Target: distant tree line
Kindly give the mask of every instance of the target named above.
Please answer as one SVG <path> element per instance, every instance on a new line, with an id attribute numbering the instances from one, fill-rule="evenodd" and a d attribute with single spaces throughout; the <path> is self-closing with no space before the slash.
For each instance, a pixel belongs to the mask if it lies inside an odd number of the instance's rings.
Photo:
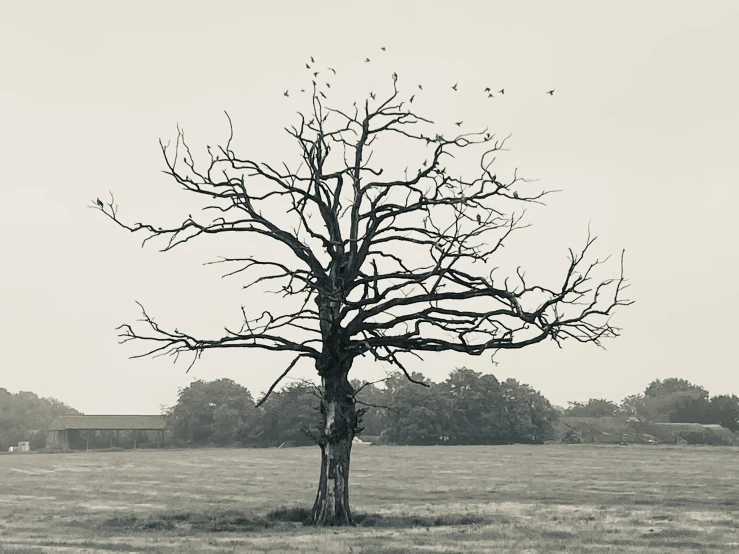
<path id="1" fill-rule="evenodd" d="M 354 382 L 364 435 L 389 444 L 427 445 L 436 444 L 482 444 L 539 443 L 555 437 L 555 425 L 558 414 L 546 398 L 529 386 L 510 378 L 501 382 L 492 375 L 485 375 L 463 368 L 453 371 L 445 382 L 435 383 L 418 374 L 411 375 L 415 380 L 427 383 L 428 388 L 412 383 L 399 373 L 390 375 L 380 388 L 373 383 Z M 252 396 L 247 389 L 227 378 L 209 382 L 196 381 L 179 393 L 178 402 L 167 412 L 175 441 L 180 445 L 203 446 L 249 445 L 253 446 L 308 445 L 317 437 L 320 420 L 318 390 L 310 383 L 293 383 L 274 393 L 262 407 L 256 409 Z"/>
<path id="2" fill-rule="evenodd" d="M 711 395 L 702 387 L 679 378 L 652 381 L 642 393 L 627 397 L 619 403 L 596 397 L 585 402 L 570 402 L 567 409 L 556 408 L 536 390 L 511 378 L 501 382 L 492 375 L 461 368 L 452 372 L 446 380 L 437 384 L 417 373 L 412 374 L 413 379 L 428 384 L 428 388 L 412 383 L 402 374 L 394 373 L 379 383 L 352 382 L 361 416 L 362 437 L 370 437 L 373 442 L 411 445 L 540 443 L 547 440 L 559 440 L 557 423 L 560 418 L 585 418 L 634 417 L 643 422 L 718 424 L 734 432 L 739 431 L 739 398 L 735 395 Z M 177 446 L 301 446 L 313 444 L 320 422 L 318 390 L 309 382 L 294 382 L 273 393 L 265 404 L 258 408 L 249 390 L 227 378 L 208 382 L 199 380 L 180 390 L 176 404 L 165 411 Z M 45 446 L 45 430 L 54 418 L 60 415 L 73 415 L 81 413 L 55 398 L 41 398 L 30 392 L 11 393 L 0 387 L 0 449 L 4 451 L 22 441 L 30 441 L 33 450 Z"/>
<path id="3" fill-rule="evenodd" d="M 564 415 L 575 417 L 611 417 L 621 415 L 634 416 L 644 421 L 655 422 L 686 423 L 718 424 L 734 432 L 739 431 L 739 398 L 735 395 L 718 395 L 711 397 L 706 389 L 683 379 L 669 378 L 664 380 L 655 380 L 648 385 L 643 393 L 627 397 L 620 404 L 604 399 L 591 399 L 586 403 L 571 402 Z"/>
<path id="4" fill-rule="evenodd" d="M 45 430 L 54 418 L 61 415 L 79 415 L 78 411 L 60 401 L 53 398 L 41 398 L 31 392 L 22 391 L 14 394 L 0 387 L 0 451 L 7 451 L 10 446 L 15 446 L 22 441 L 30 441 L 32 449 L 44 448 L 45 444 Z"/>
<path id="5" fill-rule="evenodd" d="M 436 383 L 417 373 L 410 375 L 414 380 L 426 383 L 428 388 L 412 383 L 401 373 L 393 373 L 380 384 L 353 382 L 361 415 L 362 436 L 387 444 L 403 444 L 407 445 L 539 443 L 559 438 L 556 425 L 560 416 L 579 417 L 636 417 L 643 421 L 665 422 L 717 423 L 735 432 L 739 427 L 739 397 L 723 395 L 711 397 L 705 389 L 681 379 L 655 380 L 646 387 L 644 393 L 630 396 L 618 403 L 603 399 L 591 399 L 586 402 L 571 402 L 566 410 L 558 410 L 536 390 L 511 378 L 501 382 L 492 375 L 461 368 L 452 372 L 444 382 Z M 274 393 L 262 407 L 256 409 L 253 397 L 247 389 L 226 378 L 211 382 L 197 381 L 179 392 L 178 401 L 167 413 L 176 443 L 182 446 L 249 446 L 310 445 L 317 436 L 320 421 L 318 391 L 311 383 L 295 382 Z"/>

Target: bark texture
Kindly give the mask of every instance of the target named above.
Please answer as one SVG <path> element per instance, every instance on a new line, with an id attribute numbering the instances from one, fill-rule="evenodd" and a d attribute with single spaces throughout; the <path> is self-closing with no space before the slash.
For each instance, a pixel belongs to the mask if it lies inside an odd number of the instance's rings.
<path id="1" fill-rule="evenodd" d="M 323 422 L 319 444 L 321 451 L 321 468 L 317 496 L 309 518 L 306 523 L 315 525 L 336 526 L 349 525 L 353 524 L 349 503 L 349 474 L 351 449 L 358 422 L 353 389 L 347 378 L 347 373 L 342 372 L 337 375 L 327 375 L 322 378 L 323 392 L 321 407 Z"/>

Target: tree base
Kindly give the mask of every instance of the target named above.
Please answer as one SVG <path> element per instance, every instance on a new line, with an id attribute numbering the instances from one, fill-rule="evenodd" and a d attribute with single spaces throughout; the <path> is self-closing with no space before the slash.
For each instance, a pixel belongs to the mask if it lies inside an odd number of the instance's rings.
<path id="1" fill-rule="evenodd" d="M 344 373 L 335 379 L 323 378 L 323 394 L 321 408 L 323 419 L 323 427 L 319 443 L 321 451 L 321 470 L 316 499 L 306 524 L 317 526 L 349 526 L 353 525 L 349 503 L 349 473 L 352 442 L 358 422 L 358 418 L 354 402 L 354 392 Z"/>
<path id="2" fill-rule="evenodd" d="M 312 512 L 308 519 L 307 518 L 302 524 L 306 526 L 325 527 L 348 527 L 355 526 L 350 514 L 343 514 L 317 513 Z"/>

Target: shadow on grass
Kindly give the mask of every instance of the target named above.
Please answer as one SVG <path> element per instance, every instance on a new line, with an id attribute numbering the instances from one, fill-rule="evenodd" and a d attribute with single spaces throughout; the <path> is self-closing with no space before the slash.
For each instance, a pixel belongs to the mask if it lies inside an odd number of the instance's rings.
<path id="1" fill-rule="evenodd" d="M 110 531 L 174 531 L 223 532 L 253 532 L 271 529 L 287 529 L 305 523 L 311 513 L 309 509 L 298 507 L 282 507 L 271 511 L 264 515 L 255 515 L 233 510 L 225 511 L 169 513 L 133 514 L 119 515 L 105 520 L 101 526 Z M 433 516 L 388 516 L 370 513 L 359 513 L 354 515 L 355 526 L 371 528 L 397 528 L 453 526 L 487 524 L 499 521 L 500 517 L 494 518 L 477 515 L 459 515 L 449 514 Z"/>

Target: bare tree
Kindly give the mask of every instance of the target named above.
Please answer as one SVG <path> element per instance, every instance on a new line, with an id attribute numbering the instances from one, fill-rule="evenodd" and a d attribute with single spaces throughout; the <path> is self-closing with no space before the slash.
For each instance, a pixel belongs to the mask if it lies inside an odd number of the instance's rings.
<path id="1" fill-rule="evenodd" d="M 237 155 L 232 149 L 233 127 L 227 113 L 230 132 L 226 145 L 207 148 L 207 161 L 197 162 L 179 129 L 175 146 L 161 144 L 168 176 L 207 203 L 204 212 L 171 228 L 123 222 L 112 194 L 109 202 L 92 204 L 124 229 L 150 238 L 163 237 L 163 252 L 202 236 L 224 233 L 264 237 L 279 245 L 270 259 L 248 256 L 221 259 L 213 263 L 233 264 L 229 275 L 253 272 L 246 286 L 275 282 L 292 309 L 250 317 L 241 307 L 242 326 L 216 338 L 204 338 L 159 325 L 144 309 L 141 324 L 119 326 L 122 342 L 136 339 L 154 346 L 140 356 L 192 352 L 195 360 L 207 349 L 248 348 L 296 354 L 260 401 L 264 402 L 277 385 L 300 360 L 311 361 L 320 377 L 322 433 L 318 440 L 322 455 L 318 490 L 309 522 L 321 525 L 351 525 L 348 484 L 352 438 L 359 432 L 360 414 L 348 375 L 355 357 L 368 355 L 397 367 L 413 380 L 401 361 L 405 355 L 452 351 L 474 355 L 527 347 L 550 338 L 560 344 L 567 339 L 599 345 L 602 339 L 619 335 L 608 319 L 616 307 L 630 304 L 624 299 L 623 252 L 619 277 L 593 284 L 594 270 L 606 260 L 585 261 L 595 239 L 588 236 L 582 251 L 570 251 L 569 265 L 559 284 L 546 286 L 527 282 L 520 268 L 512 278 L 497 278 L 491 263 L 506 239 L 521 226 L 523 214 L 515 214 L 516 206 L 539 202 L 546 192 L 527 194 L 516 172 L 505 182 L 492 172 L 493 156 L 506 144 L 485 131 L 448 137 L 414 131 L 434 123 L 410 111 L 411 104 L 403 101 L 393 74 L 392 91 L 383 101 L 376 92 L 353 110 L 330 109 L 314 83 L 310 117 L 299 114 L 299 124 L 286 130 L 295 141 L 297 158 L 292 168 L 286 161 L 277 166 Z M 382 139 L 403 150 L 414 169 L 389 177 L 371 162 L 374 145 Z M 475 177 L 453 176 L 446 160 L 461 150 L 480 149 Z M 207 209 L 217 212 L 218 218 L 206 218 Z"/>

